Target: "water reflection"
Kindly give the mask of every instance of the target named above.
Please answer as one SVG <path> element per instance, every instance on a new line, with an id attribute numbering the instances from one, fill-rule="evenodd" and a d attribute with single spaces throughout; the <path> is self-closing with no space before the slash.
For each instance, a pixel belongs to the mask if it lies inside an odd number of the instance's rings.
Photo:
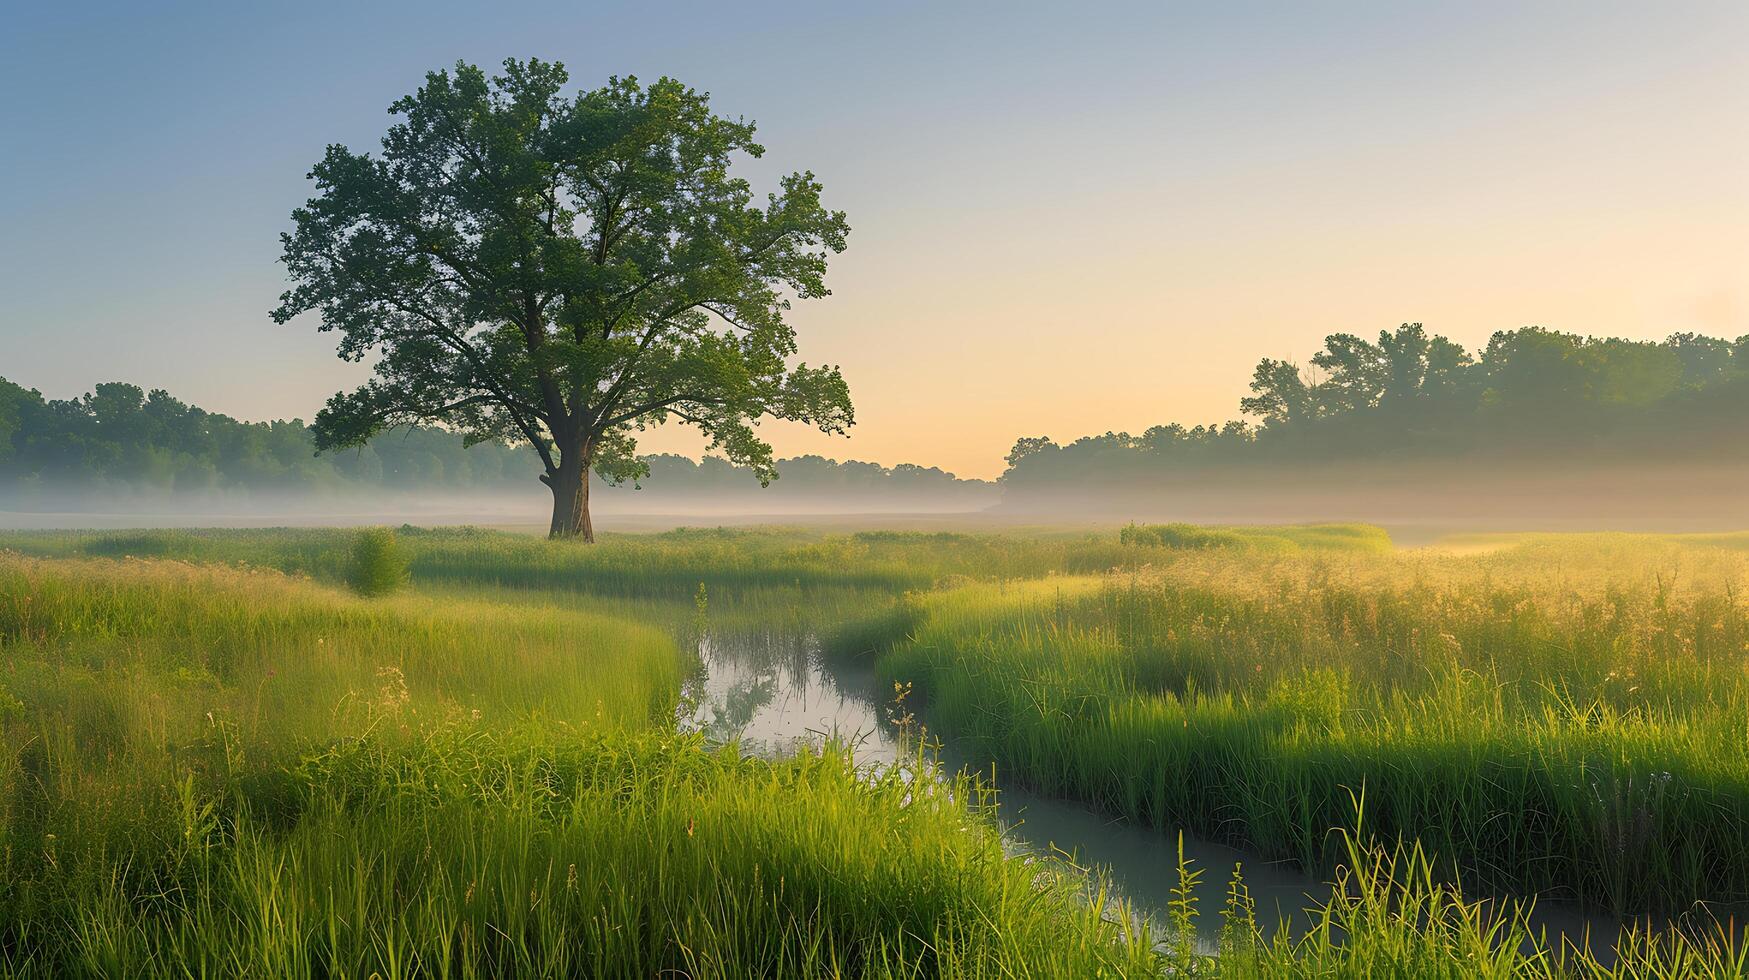
<path id="1" fill-rule="evenodd" d="M 881 766 L 896 762 L 903 750 L 893 726 L 887 723 L 891 691 L 881 691 L 867 665 L 827 664 L 813 633 L 772 631 L 703 633 L 698 642 L 701 669 L 686 685 L 679 719 L 681 726 L 722 742 L 738 740 L 744 751 L 771 756 L 790 754 L 803 744 L 817 747 L 830 738 L 853 747 L 859 765 Z M 997 775 L 998 820 L 1011 851 L 1062 856 L 1095 874 L 1165 936 L 1168 909 L 1178 880 L 1177 836 L 1102 815 L 1076 803 L 1040 797 Z M 1331 894 L 1328 886 L 1290 866 L 1185 833 L 1183 840 L 1185 858 L 1204 873 L 1194 889 L 1200 913 L 1196 921 L 1199 946 L 1212 952 L 1221 926 L 1220 914 L 1234 867 L 1240 865 L 1256 909 L 1257 922 L 1267 937 L 1286 927 L 1291 935 L 1301 935 L 1313 922 L 1315 908 Z M 1606 963 L 1623 927 L 1618 919 L 1557 904 L 1538 903 L 1532 921 L 1557 946 L 1563 937 L 1588 944 Z M 947 745 L 940 748 L 939 761 L 949 772 L 967 768 L 990 775 L 990 766 Z"/>
<path id="2" fill-rule="evenodd" d="M 706 632 L 697 645 L 703 669 L 684 686 L 680 725 L 722 742 L 738 739 L 744 751 L 771 756 L 793 753 L 800 744 L 820 745 L 830 738 L 855 747 L 858 761 L 874 764 L 895 762 L 899 748 L 893 733 L 882 725 L 882 717 L 865 688 L 858 689 L 825 668 L 816 638 L 811 634 L 767 631 L 721 634 Z"/>

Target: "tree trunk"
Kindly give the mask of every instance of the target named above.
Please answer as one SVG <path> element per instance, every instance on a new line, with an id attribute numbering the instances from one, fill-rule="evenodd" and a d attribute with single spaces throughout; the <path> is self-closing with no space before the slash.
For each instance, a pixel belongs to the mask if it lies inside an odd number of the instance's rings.
<path id="1" fill-rule="evenodd" d="M 554 501 L 549 539 L 580 539 L 585 543 L 595 543 L 589 507 L 589 468 L 585 465 L 572 465 L 568 462 L 561 464 L 558 472 L 549 481 Z"/>

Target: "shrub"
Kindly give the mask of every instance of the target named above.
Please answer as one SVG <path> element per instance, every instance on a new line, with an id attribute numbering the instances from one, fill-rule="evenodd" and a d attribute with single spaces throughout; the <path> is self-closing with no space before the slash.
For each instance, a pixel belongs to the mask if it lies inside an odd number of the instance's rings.
<path id="1" fill-rule="evenodd" d="M 401 555 L 395 534 L 389 527 L 368 528 L 359 534 L 353 548 L 349 582 L 354 590 L 363 596 L 378 596 L 390 594 L 405 585 L 408 579 L 408 561 Z"/>
<path id="2" fill-rule="evenodd" d="M 82 548 L 87 555 L 109 557 L 168 557 L 185 553 L 190 549 L 190 534 L 171 531 L 151 531 L 147 532 L 106 535 L 86 542 Z"/>

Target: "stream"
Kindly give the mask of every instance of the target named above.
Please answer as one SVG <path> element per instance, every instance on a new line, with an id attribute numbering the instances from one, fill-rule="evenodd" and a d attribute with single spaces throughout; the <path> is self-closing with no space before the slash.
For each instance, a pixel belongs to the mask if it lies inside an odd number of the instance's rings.
<path id="1" fill-rule="evenodd" d="M 813 634 L 770 632 L 706 633 L 698 645 L 704 672 L 689 682 L 680 724 L 718 741 L 738 740 L 745 752 L 778 757 L 832 738 L 853 746 L 858 765 L 891 764 L 903 750 L 885 716 L 891 693 L 879 691 L 871 668 L 827 663 Z M 997 773 L 998 821 L 1010 852 L 1064 856 L 1104 878 L 1112 891 L 1152 924 L 1156 936 L 1169 936 L 1167 911 L 1177 879 L 1178 835 L 1100 814 L 1077 802 L 1041 797 L 1001 779 Z M 1284 928 L 1298 936 L 1311 924 L 1314 909 L 1330 895 L 1330 887 L 1291 865 L 1183 832 L 1184 857 L 1203 873 L 1194 890 L 1200 912 L 1195 921 L 1201 950 L 1214 952 L 1231 869 L 1240 862 L 1265 938 Z M 1555 949 L 1565 941 L 1589 947 L 1601 962 L 1609 962 L 1624 921 L 1559 903 L 1538 902 L 1532 919 Z M 989 776 L 988 762 L 967 757 L 950 742 L 938 752 L 943 768 L 973 767 Z"/>

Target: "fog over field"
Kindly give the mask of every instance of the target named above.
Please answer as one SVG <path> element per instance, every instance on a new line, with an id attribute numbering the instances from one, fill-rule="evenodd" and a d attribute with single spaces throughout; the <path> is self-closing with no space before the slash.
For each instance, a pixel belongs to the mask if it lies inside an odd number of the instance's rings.
<path id="1" fill-rule="evenodd" d="M 544 488 L 535 483 L 530 490 L 481 493 L 343 493 L 321 496 L 267 492 L 233 496 L 178 494 L 148 497 L 122 492 L 109 494 L 64 490 L 14 498 L 0 497 L 0 528 L 26 529 L 128 527 L 239 527 L 410 524 L 427 526 L 470 525 L 545 527 L 552 500 Z M 1011 522 L 991 507 L 1000 497 L 991 489 L 980 487 L 964 493 L 909 494 L 897 499 L 891 496 L 832 492 L 691 494 L 665 494 L 600 486 L 593 508 L 617 529 L 638 530 L 703 522 L 733 524 L 782 522 L 839 523 L 865 517 L 879 525 L 906 518 L 953 520 L 971 524 Z"/>
<path id="2" fill-rule="evenodd" d="M 631 442 L 597 463 L 580 513 L 618 519 L 751 521 L 861 515 L 960 515 L 980 523 L 1102 523 L 1167 520 L 1242 523 L 1356 520 L 1397 526 L 1526 529 L 1708 530 L 1742 526 L 1749 513 L 1749 342 L 1679 332 L 1659 342 L 1593 337 L 1535 327 L 1501 331 L 1474 353 L 1415 322 L 1378 332 L 1375 339 L 1331 334 L 1306 368 L 1267 356 L 1258 363 L 1236 418 L 1220 424 L 1158 424 L 1139 434 L 1111 431 L 1059 443 L 1046 435 L 1016 438 L 997 480 L 964 479 L 934 466 L 806 456 L 772 460 L 766 447 L 736 464 L 714 455 L 634 454 Z M 128 383 L 101 383 L 80 398 L 57 400 L 0 379 L 0 511 L 13 527 L 151 520 L 256 523 L 536 523 L 555 502 L 538 480 L 546 464 L 530 445 L 499 437 L 469 440 L 452 429 L 415 422 L 383 430 L 344 447 L 324 446 L 321 431 L 299 421 L 243 422 Z"/>
<path id="3" fill-rule="evenodd" d="M 1418 463 L 1229 470 L 1143 485 L 1052 487 L 1014 495 L 993 510 L 1010 518 L 1112 521 L 1184 521 L 1202 523 L 1301 523 L 1324 520 L 1370 522 L 1401 529 L 1698 531 L 1736 529 L 1749 524 L 1749 465 L 1698 463 L 1670 466 L 1548 464 L 1535 462 L 1467 464 L 1433 461 Z"/>
<path id="4" fill-rule="evenodd" d="M 749 3 L 83 3 L 9 8 L 0 54 L 0 368 L 0 977 L 827 980 L 1749 980 L 1749 126 L 1749 3 L 1581 3 Z"/>
<path id="5" fill-rule="evenodd" d="M 667 490 L 657 481 L 638 488 L 598 484 L 591 503 L 607 529 L 642 530 L 699 523 L 918 526 L 1113 525 L 1173 521 L 1220 524 L 1289 524 L 1322 521 L 1368 521 L 1414 540 L 1439 531 L 1625 530 L 1677 532 L 1727 530 L 1749 525 L 1749 465 L 1611 466 L 1533 463 L 1479 466 L 1429 462 L 1419 464 L 1231 469 L 1139 484 L 1113 484 L 1093 475 L 1070 486 L 1015 490 L 995 482 L 970 481 L 897 493 L 866 489 L 790 488 L 780 480 L 763 489 L 756 482 L 719 488 Z M 287 493 L 272 491 L 146 493 L 61 486 L 0 495 L 0 528 L 371 525 L 375 524 L 545 526 L 551 497 L 537 482 L 524 489 Z"/>

